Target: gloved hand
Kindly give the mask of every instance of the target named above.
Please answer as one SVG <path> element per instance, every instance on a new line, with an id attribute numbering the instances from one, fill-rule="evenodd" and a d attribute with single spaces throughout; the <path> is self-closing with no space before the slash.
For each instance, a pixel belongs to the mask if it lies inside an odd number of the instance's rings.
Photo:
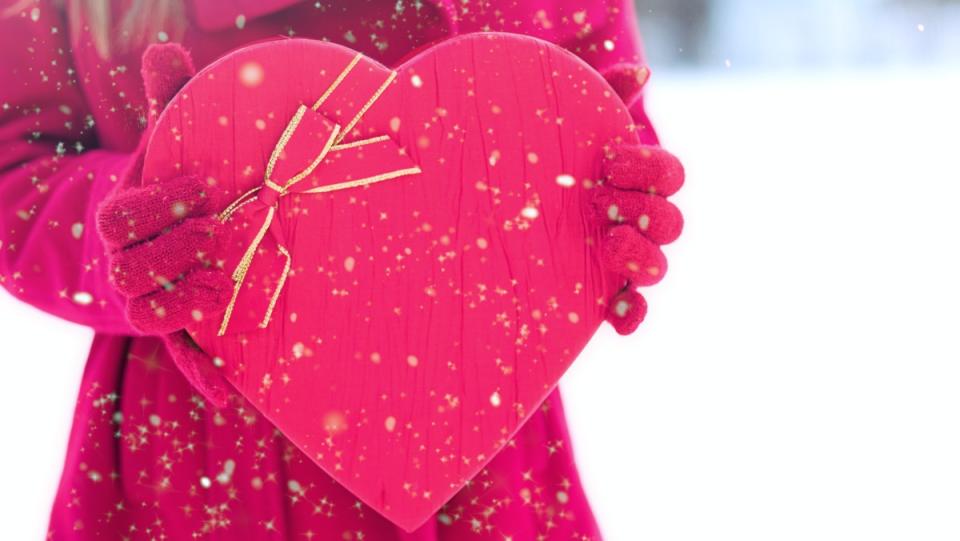
<path id="1" fill-rule="evenodd" d="M 192 177 L 176 178 L 158 185 L 140 186 L 145 147 L 160 112 L 195 72 L 188 53 L 178 44 L 151 45 L 144 54 L 141 72 L 149 105 L 148 124 L 132 163 L 117 191 L 100 205 L 97 216 L 97 225 L 110 257 L 111 277 L 114 285 L 127 299 L 127 316 L 133 326 L 144 333 L 161 335 L 175 363 L 195 388 L 216 406 L 223 406 L 230 392 L 227 382 L 209 357 L 201 351 L 183 329 L 189 322 L 206 317 L 214 317 L 225 308 L 232 290 L 232 280 L 216 259 L 219 222 L 216 218 L 203 181 Z"/>
<path id="2" fill-rule="evenodd" d="M 666 199 L 682 187 L 684 179 L 684 169 L 676 157 L 657 146 L 631 145 L 614 147 L 607 150 L 603 164 L 603 182 L 594 188 L 592 201 L 598 218 L 609 228 L 600 249 L 602 265 L 624 279 L 626 285 L 610 300 L 606 318 L 620 334 L 631 334 L 646 316 L 647 302 L 635 287 L 653 285 L 662 278 L 667 269 L 667 262 L 660 246 L 675 241 L 683 229 L 683 218 L 679 210 Z M 636 99 L 649 76 L 646 68 L 628 64 L 619 64 L 607 70 L 603 75 L 628 106 Z"/>

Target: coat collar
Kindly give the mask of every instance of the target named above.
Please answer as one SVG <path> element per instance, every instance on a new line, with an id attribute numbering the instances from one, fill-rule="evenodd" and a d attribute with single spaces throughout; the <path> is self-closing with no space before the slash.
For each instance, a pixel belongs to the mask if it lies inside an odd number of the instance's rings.
<path id="1" fill-rule="evenodd" d="M 201 29 L 209 31 L 221 30 L 235 25 L 239 25 L 241 20 L 247 22 L 259 17 L 273 13 L 300 3 L 305 0 L 189 0 L 189 11 L 194 23 Z M 433 5 L 443 16 L 452 36 L 457 33 L 457 20 L 454 0 L 422 0 L 427 4 Z M 351 1 L 349 0 L 333 0 L 337 1 Z"/>

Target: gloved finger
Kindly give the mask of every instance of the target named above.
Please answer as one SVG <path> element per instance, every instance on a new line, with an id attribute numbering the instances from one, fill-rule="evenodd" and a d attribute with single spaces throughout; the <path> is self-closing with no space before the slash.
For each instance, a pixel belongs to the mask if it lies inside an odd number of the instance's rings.
<path id="1" fill-rule="evenodd" d="M 683 217 L 678 208 L 663 197 L 640 192 L 623 190 L 599 186 L 593 189 L 593 203 L 598 216 L 610 223 L 635 225 L 646 238 L 659 245 L 667 244 L 677 239 L 683 229 Z"/>
<path id="2" fill-rule="evenodd" d="M 637 64 L 627 63 L 620 63 L 612 66 L 603 71 L 603 76 L 625 104 L 629 105 L 640 95 L 643 88 L 649 79 L 650 73 L 649 68 Z"/>
<path id="3" fill-rule="evenodd" d="M 684 170 L 680 161 L 672 154 L 657 146 L 625 145 L 613 148 L 606 153 L 603 163 L 603 172 L 608 184 L 621 189 L 637 190 L 666 197 L 678 192 L 684 181 Z"/>
<path id="4" fill-rule="evenodd" d="M 644 319 L 647 312 L 647 304 L 645 298 L 630 285 L 618 294 L 610 301 L 605 319 L 612 324 L 619 335 L 628 335 L 635 331 Z"/>
<path id="5" fill-rule="evenodd" d="M 194 66 L 189 54 L 181 45 L 174 43 L 152 44 L 144 52 L 141 62 L 141 75 L 149 108 L 148 120 L 152 123 L 167 104 L 190 78 L 196 73 Z"/>
<path id="6" fill-rule="evenodd" d="M 111 249 L 150 239 L 165 229 L 188 217 L 212 214 L 211 203 L 205 192 L 206 185 L 200 180 L 194 177 L 182 177 L 161 184 L 123 190 L 103 203 L 97 212 L 97 224 L 100 234 L 107 246 Z"/>
<path id="7" fill-rule="evenodd" d="M 195 268 L 208 267 L 215 263 L 212 258 L 215 251 L 220 222 L 214 218 L 190 218 L 172 228 L 169 232 L 135 245 L 114 255 L 111 261 L 111 277 L 116 288 L 127 297 L 134 297 L 147 294 L 161 288 L 169 288 L 189 271 Z"/>
<path id="8" fill-rule="evenodd" d="M 667 264 L 665 256 L 659 247 L 646 238 L 632 226 L 622 225 L 611 229 L 603 239 L 601 249 L 601 259 L 605 268 L 640 286 L 652 285 L 660 281 L 667 269 Z"/>
<path id="9" fill-rule="evenodd" d="M 192 272 L 168 287 L 150 294 L 130 299 L 127 306 L 129 322 L 137 329 L 148 334 L 167 334 L 184 328 L 189 324 L 217 314 L 223 311 L 232 293 L 232 282 L 227 272 L 216 269 L 200 269 Z"/>
<path id="10" fill-rule="evenodd" d="M 200 349 L 187 332 L 181 330 L 164 336 L 163 340 L 174 362 L 186 378 L 194 387 L 200 393 L 217 408 L 225 407 L 229 398 L 232 393 L 230 385 L 219 367 L 215 365 L 213 359 Z"/>

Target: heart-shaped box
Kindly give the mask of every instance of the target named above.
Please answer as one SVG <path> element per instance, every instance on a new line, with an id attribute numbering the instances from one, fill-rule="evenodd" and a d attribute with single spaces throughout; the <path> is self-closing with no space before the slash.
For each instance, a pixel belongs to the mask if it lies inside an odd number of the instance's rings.
<path id="1" fill-rule="evenodd" d="M 162 114 L 146 152 L 144 182 L 161 182 L 186 173 L 202 177 L 230 232 L 225 261 L 237 284 L 228 314 L 207 315 L 188 330 L 204 350 L 222 360 L 228 380 L 308 456 L 359 498 L 405 529 L 418 527 L 501 450 L 552 389 L 600 325 L 608 299 L 624 284 L 601 268 L 597 252 L 602 231 L 587 202 L 607 145 L 639 142 L 627 109 L 600 75 L 575 56 L 551 44 L 524 36 L 492 33 L 463 36 L 432 46 L 393 70 L 339 45 L 290 38 L 248 46 L 224 57 L 192 78 Z"/>

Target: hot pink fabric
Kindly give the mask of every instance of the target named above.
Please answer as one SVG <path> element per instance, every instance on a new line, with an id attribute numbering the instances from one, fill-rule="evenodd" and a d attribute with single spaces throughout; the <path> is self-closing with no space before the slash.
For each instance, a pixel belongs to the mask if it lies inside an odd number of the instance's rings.
<path id="1" fill-rule="evenodd" d="M 104 247 L 94 225 L 94 211 L 129 167 L 150 110 L 138 75 L 141 50 L 117 52 L 107 59 L 100 58 L 82 21 L 77 23 L 82 2 L 71 0 L 64 11 L 57 2 L 16 3 L 0 12 L 0 30 L 7 47 L 0 62 L 0 283 L 16 297 L 46 311 L 98 330 L 81 387 L 64 473 L 51 518 L 49 539 L 515 539 L 599 539 L 599 533 L 578 480 L 558 394 L 553 393 L 507 448 L 431 521 L 409 535 L 361 504 L 289 444 L 278 431 L 238 397 L 223 409 L 213 409 L 198 396 L 174 365 L 159 338 L 136 336 L 125 316 L 125 300 L 110 284 Z M 485 2 L 362 0 L 347 2 L 235 1 L 201 2 L 187 2 L 188 26 L 182 40 L 199 68 L 236 46 L 283 34 L 341 42 L 389 65 L 432 42 L 458 32 L 495 30 L 526 33 L 556 42 L 603 70 L 622 63 L 641 63 L 631 4 L 622 0 Z M 630 107 L 646 143 L 656 142 L 638 99 Z M 116 1 L 116 14 L 128 2 Z"/>

